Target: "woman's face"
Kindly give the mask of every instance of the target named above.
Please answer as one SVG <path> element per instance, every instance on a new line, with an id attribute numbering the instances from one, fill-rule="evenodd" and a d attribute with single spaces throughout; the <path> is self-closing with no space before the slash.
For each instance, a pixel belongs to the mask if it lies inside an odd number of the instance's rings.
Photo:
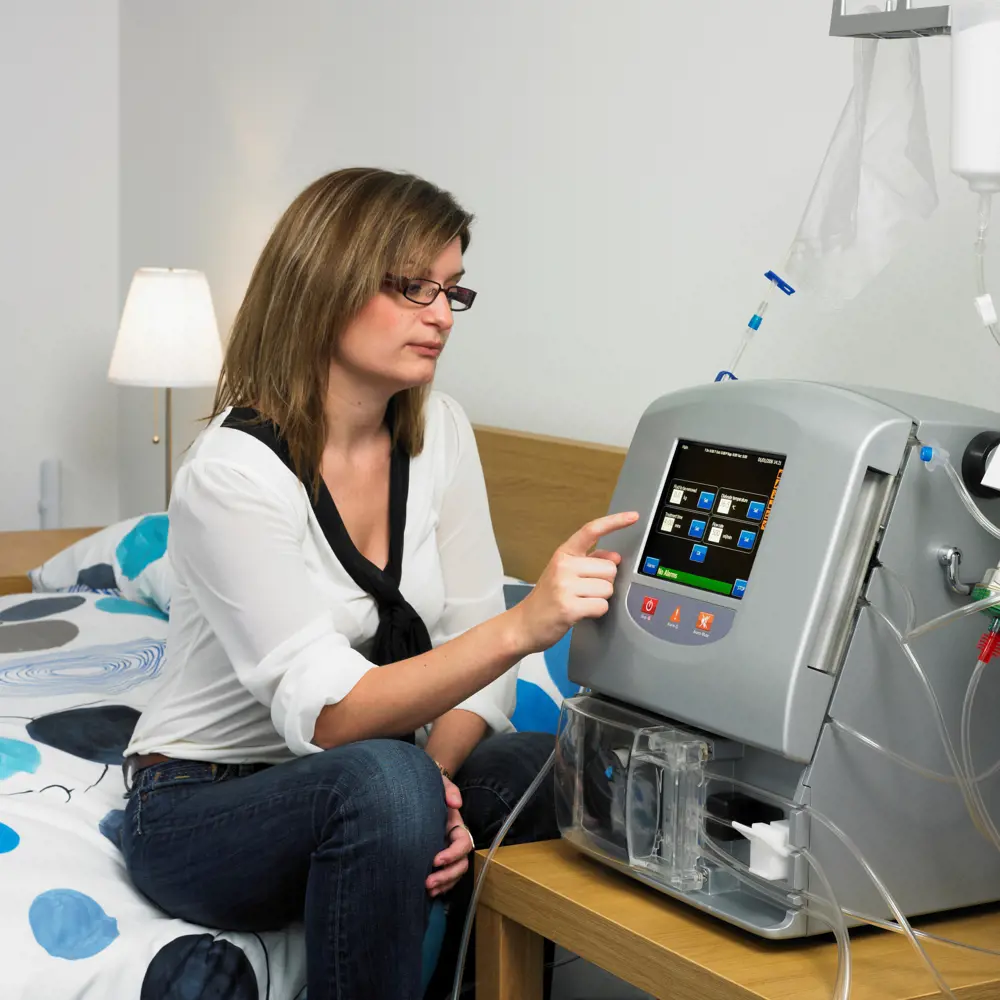
<path id="1" fill-rule="evenodd" d="M 437 361 L 451 331 L 453 320 L 451 308 L 445 294 L 440 294 L 429 304 L 413 303 L 398 292 L 386 288 L 366 305 L 344 331 L 335 349 L 333 364 L 367 383 L 383 386 L 392 393 L 431 382 L 435 373 Z M 457 238 L 440 253 L 429 269 L 402 276 L 411 279 L 427 278 L 447 287 L 457 284 L 463 273 L 461 241 Z"/>

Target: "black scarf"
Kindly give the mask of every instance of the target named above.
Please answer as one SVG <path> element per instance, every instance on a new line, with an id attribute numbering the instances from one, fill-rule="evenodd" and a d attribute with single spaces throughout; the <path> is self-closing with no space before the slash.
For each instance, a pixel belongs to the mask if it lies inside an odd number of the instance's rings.
<path id="1" fill-rule="evenodd" d="M 376 602 L 379 619 L 369 658 L 376 666 L 392 663 L 430 651 L 432 644 L 425 623 L 400 592 L 404 536 L 409 480 L 409 457 L 398 445 L 392 449 L 390 465 L 389 516 L 389 557 L 383 571 L 361 554 L 351 539 L 327 486 L 320 475 L 318 493 L 311 482 L 303 482 L 318 522 L 334 554 L 358 587 L 370 595 Z M 294 472 L 294 468 L 287 445 L 275 424 L 262 418 L 254 408 L 232 408 L 222 426 L 246 432 L 268 447 Z M 413 742 L 413 734 L 401 738 Z"/>

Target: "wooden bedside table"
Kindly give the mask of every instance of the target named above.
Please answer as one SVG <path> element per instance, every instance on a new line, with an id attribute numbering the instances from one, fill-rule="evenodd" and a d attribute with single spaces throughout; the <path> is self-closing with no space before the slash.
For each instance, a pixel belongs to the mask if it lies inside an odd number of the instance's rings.
<path id="1" fill-rule="evenodd" d="M 830 937 L 781 942 L 762 940 L 710 917 L 584 857 L 562 840 L 499 849 L 487 876 L 477 914 L 477 1000 L 542 1000 L 542 938 L 547 938 L 632 985 L 666 1000 L 831 1000 L 836 976 L 837 948 Z M 852 931 L 852 1000 L 914 1000 L 939 996 L 934 984 L 905 937 L 867 928 Z M 997 1000 L 1000 996 L 1000 959 L 925 941 L 924 947 L 960 1000 Z M 922 927 L 936 934 L 983 947 L 1000 949 L 1000 911 L 992 909 L 968 916 L 917 921 Z M 484 855 L 476 855 L 477 871 Z"/>

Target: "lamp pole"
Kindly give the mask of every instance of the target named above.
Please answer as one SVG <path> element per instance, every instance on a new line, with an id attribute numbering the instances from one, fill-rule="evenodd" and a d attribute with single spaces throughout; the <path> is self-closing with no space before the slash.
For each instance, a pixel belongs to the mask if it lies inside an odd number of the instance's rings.
<path id="1" fill-rule="evenodd" d="M 165 499 L 164 512 L 168 509 L 170 500 L 172 481 L 172 391 L 170 387 L 165 387 L 165 432 L 164 436 L 165 454 Z"/>

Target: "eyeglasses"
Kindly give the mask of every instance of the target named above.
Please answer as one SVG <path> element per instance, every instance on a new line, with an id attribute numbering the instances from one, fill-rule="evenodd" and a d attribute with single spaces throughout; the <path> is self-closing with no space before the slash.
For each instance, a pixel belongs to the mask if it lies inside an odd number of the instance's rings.
<path id="1" fill-rule="evenodd" d="M 426 278 L 411 278 L 388 274 L 385 278 L 385 284 L 401 294 L 408 300 L 421 305 L 429 305 L 443 292 L 453 311 L 464 311 L 471 308 L 477 294 L 474 290 L 456 285 L 445 287 L 440 283 Z"/>

